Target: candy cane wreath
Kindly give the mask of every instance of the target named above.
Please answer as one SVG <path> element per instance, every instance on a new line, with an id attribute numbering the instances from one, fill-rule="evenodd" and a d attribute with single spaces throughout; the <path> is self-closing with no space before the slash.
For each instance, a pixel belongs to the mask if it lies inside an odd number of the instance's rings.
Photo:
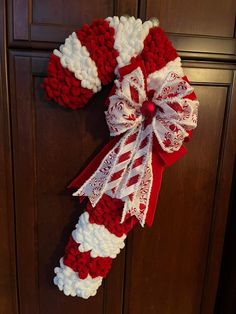
<path id="1" fill-rule="evenodd" d="M 181 60 L 156 19 L 143 22 L 133 17 L 114 17 L 96 20 L 90 26 L 86 24 L 69 36 L 59 50 L 55 50 L 49 59 L 48 76 L 44 81 L 43 86 L 49 99 L 52 99 L 64 107 L 74 109 L 83 107 L 95 93 L 101 90 L 102 86 L 114 81 L 114 86 L 106 102 L 106 119 L 112 139 L 80 175 L 68 186 L 77 190 L 73 195 L 83 197 L 88 196 L 88 201 L 85 209 L 72 233 L 59 266 L 55 268 L 54 282 L 64 294 L 86 298 L 94 296 L 111 266 L 113 260 L 124 246 L 124 242 L 128 233 L 138 221 L 143 225 L 152 225 L 164 167 L 169 166 L 186 153 L 183 143 L 188 140 L 197 124 L 198 101 L 181 67 Z"/>

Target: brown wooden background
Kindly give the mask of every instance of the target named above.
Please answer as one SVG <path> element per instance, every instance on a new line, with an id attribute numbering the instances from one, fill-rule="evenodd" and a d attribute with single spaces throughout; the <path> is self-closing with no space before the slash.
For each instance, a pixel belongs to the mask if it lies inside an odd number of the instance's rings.
<path id="1" fill-rule="evenodd" d="M 235 0 L 174 0 L 113 0 L 90 1 L 80 0 L 0 0 L 0 102 L 0 235 L 1 239 L 0 282 L 0 314 L 63 314 L 67 313 L 100 314 L 212 314 L 215 307 L 232 182 L 236 146 L 235 139 L 236 130 L 235 27 Z M 110 273 L 96 296 L 87 300 L 63 296 L 52 284 L 53 270 L 63 252 L 69 234 L 78 218 L 80 211 L 65 188 L 67 184 L 100 147 L 108 136 L 103 113 L 103 100 L 110 87 L 97 94 L 85 109 L 75 111 L 65 110 L 45 100 L 40 85 L 45 75 L 50 50 L 57 46 L 77 27 L 95 18 L 124 14 L 134 15 L 146 19 L 156 15 L 182 57 L 185 71 L 195 88 L 201 104 L 198 128 L 188 146 L 189 154 L 165 172 L 155 222 L 151 230 L 138 228 L 129 236 L 125 249 L 114 262 Z M 233 314 L 228 306 L 227 312 L 222 302 L 218 314 Z"/>

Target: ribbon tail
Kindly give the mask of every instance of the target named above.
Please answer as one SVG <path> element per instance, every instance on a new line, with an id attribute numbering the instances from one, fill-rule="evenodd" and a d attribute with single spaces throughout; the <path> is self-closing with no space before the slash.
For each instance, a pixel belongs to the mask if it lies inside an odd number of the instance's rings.
<path id="1" fill-rule="evenodd" d="M 113 149 L 120 139 L 121 136 L 117 136 L 113 138 L 101 149 L 101 150 L 96 156 L 79 175 L 75 177 L 75 179 L 66 187 L 69 189 L 77 189 L 81 187 L 92 175 L 97 169 L 104 158 L 109 152 L 109 151 Z"/>
<path id="2" fill-rule="evenodd" d="M 106 193 L 115 198 L 115 191 L 116 183 L 114 186 L 114 182 L 119 181 L 120 174 L 125 172 L 132 154 L 131 152 L 135 151 L 136 144 L 136 140 L 137 134 L 141 131 L 138 129 L 134 129 L 136 130 L 131 130 L 121 137 L 116 143 L 111 150 L 108 151 L 108 152 L 102 160 L 97 168 L 87 180 L 81 185 L 77 191 L 73 193 L 73 196 L 88 196 L 93 208 L 100 199 L 104 193 Z M 129 154 L 128 159 L 124 161 L 124 154 L 127 158 L 127 153 Z M 87 176 L 89 172 L 88 172 L 83 175 L 83 179 Z M 102 157 L 102 153 L 99 157 Z M 93 168 L 96 165 L 92 165 Z"/>
<path id="3" fill-rule="evenodd" d="M 142 180 L 139 187 L 132 197 L 132 200 L 126 200 L 125 202 L 121 223 L 126 220 L 126 216 L 127 214 L 131 214 L 131 216 L 135 216 L 140 223 L 142 227 L 144 227 L 146 222 L 146 218 L 149 208 L 150 197 L 153 183 L 152 162 L 152 155 L 150 155 L 148 162 L 144 167 L 145 167 L 145 169 Z"/>
<path id="4" fill-rule="evenodd" d="M 147 131 L 142 132 L 142 136 L 139 140 L 139 146 L 135 155 L 130 165 L 130 171 L 127 176 L 122 188 L 121 193 L 119 196 L 124 202 L 124 206 L 122 218 L 121 223 L 126 219 L 127 214 L 134 216 L 139 220 L 140 224 L 144 227 L 146 220 L 146 216 L 148 211 L 149 205 L 150 196 L 153 183 L 152 160 L 152 147 L 153 137 L 152 130 L 145 129 Z"/>
<path id="5" fill-rule="evenodd" d="M 163 162 L 159 156 L 155 153 L 153 153 L 152 156 L 152 166 L 153 180 L 150 197 L 149 204 L 149 208 L 146 217 L 146 224 L 150 227 L 151 227 L 153 223 L 157 205 L 159 193 L 160 191 L 162 181 L 162 177 L 165 166 Z M 155 140 L 154 141 L 153 145 L 156 145 Z"/>
<path id="6" fill-rule="evenodd" d="M 174 163 L 180 158 L 184 156 L 187 152 L 187 151 L 186 147 L 182 145 L 179 150 L 172 153 L 168 153 L 162 150 L 162 149 L 156 138 L 154 136 L 153 141 L 152 164 L 153 179 L 153 183 L 151 193 L 149 204 L 149 208 L 147 213 L 146 220 L 147 225 L 150 227 L 152 226 L 156 210 L 158 199 L 162 181 L 163 172 L 165 168 L 170 166 Z"/>

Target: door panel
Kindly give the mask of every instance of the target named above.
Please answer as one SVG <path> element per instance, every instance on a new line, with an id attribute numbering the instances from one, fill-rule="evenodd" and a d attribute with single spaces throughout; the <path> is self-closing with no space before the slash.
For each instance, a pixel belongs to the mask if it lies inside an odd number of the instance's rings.
<path id="1" fill-rule="evenodd" d="M 98 1 L 94 0 L 87 1 L 85 0 L 71 0 L 63 1 L 29 0 L 23 0 L 19 1 L 15 0 L 8 1 L 9 37 L 10 45 L 20 47 L 51 48 L 58 46 L 58 43 L 63 42 L 68 35 L 85 23 L 91 23 L 93 19 L 100 18 L 104 18 L 108 16 L 127 14 L 133 15 L 137 15 L 137 6 L 135 0 L 130 1 L 126 0 L 111 1 L 107 0 Z"/>
<path id="2" fill-rule="evenodd" d="M 17 314 L 17 282 L 16 267 L 14 221 L 14 199 L 12 174 L 13 172 L 12 166 L 11 135 L 10 124 L 9 105 L 7 64 L 5 63 L 6 57 L 5 24 L 6 18 L 4 14 L 5 10 L 5 4 L 2 0 L 0 3 L 0 237 L 1 241 L 0 246 L 0 314 Z"/>
<path id="3" fill-rule="evenodd" d="M 226 0 L 222 6 L 222 0 L 216 0 L 213 5 L 211 1 L 199 0 L 200 1 L 188 0 L 176 0 L 174 3 L 170 0 L 147 0 L 146 12 L 147 16 L 153 16 L 153 12 L 157 12 L 163 27 L 167 32 L 176 33 L 196 35 L 227 37 L 234 37 L 235 17 L 235 0 Z"/>
<path id="4" fill-rule="evenodd" d="M 114 2 L 103 0 L 102 2 L 90 1 L 91 6 L 88 6 L 86 1 L 67 0 L 66 5 L 64 1 L 39 1 L 35 0 L 27 1 L 24 0 L 18 1 L 13 0 L 9 2 L 9 12 L 14 13 L 9 16 L 11 21 L 10 26 L 11 27 L 10 38 L 11 43 L 20 40 L 31 42 L 31 41 L 54 42 L 64 41 L 65 38 L 73 31 L 83 23 L 94 18 L 105 17 L 113 14 L 114 10 Z"/>
<path id="5" fill-rule="evenodd" d="M 236 8 L 236 2 L 233 0 L 226 0 L 222 6 L 222 0 L 212 1 L 207 1 L 203 0 L 195 1 L 179 0 L 175 1 L 149 0 L 140 0 L 140 15 L 142 19 L 147 19 L 155 15 L 160 21 L 160 25 L 168 34 L 174 45 L 181 55 L 194 58 L 201 58 L 207 60 L 211 59 L 216 60 L 236 60 L 235 20 Z"/>

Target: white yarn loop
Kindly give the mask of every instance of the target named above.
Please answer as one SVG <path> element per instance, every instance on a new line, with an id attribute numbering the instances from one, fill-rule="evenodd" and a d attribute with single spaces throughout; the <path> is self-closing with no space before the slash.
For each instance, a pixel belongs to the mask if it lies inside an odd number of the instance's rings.
<path id="1" fill-rule="evenodd" d="M 81 80 L 81 86 L 85 88 L 91 89 L 94 93 L 98 92 L 102 87 L 101 82 L 98 75 L 97 67 L 95 63 L 91 58 L 89 53 L 86 47 L 81 45 L 81 43 L 77 36 L 75 32 L 74 32 L 65 40 L 65 44 L 60 46 L 60 50 L 54 49 L 53 53 L 60 58 L 61 65 L 65 68 L 69 69 L 75 76 L 79 80 Z"/>
<path id="2" fill-rule="evenodd" d="M 115 71 L 117 73 L 118 68 L 128 64 L 130 62 L 131 58 L 136 56 L 142 52 L 144 45 L 144 41 L 149 32 L 150 28 L 155 27 L 159 25 L 157 19 L 152 21 L 150 20 L 142 23 L 141 19 L 135 19 L 135 17 L 129 17 L 121 16 L 120 19 L 116 16 L 112 17 L 109 17 L 106 19 L 109 23 L 111 27 L 115 28 L 115 39 L 114 48 L 119 52 L 119 56 L 117 58 L 118 65 Z"/>
<path id="3" fill-rule="evenodd" d="M 78 248 L 80 252 L 85 252 L 90 251 L 90 255 L 94 258 L 98 257 L 109 257 L 114 259 L 119 254 L 121 249 L 125 246 L 124 239 L 125 241 L 126 236 L 125 234 L 120 237 L 118 237 L 107 229 L 106 229 L 104 225 L 99 225 L 95 223 L 90 224 L 89 219 L 89 214 L 85 211 L 80 217 L 75 229 L 72 233 L 73 239 L 79 244 Z"/>
<path id="4" fill-rule="evenodd" d="M 65 295 L 70 296 L 68 295 L 81 297 L 87 300 L 90 296 L 94 296 L 96 294 L 97 290 L 102 283 L 102 278 L 101 276 L 94 278 L 93 278 L 89 275 L 84 279 L 79 278 L 79 274 L 71 269 L 70 267 L 66 266 L 63 262 L 63 258 L 61 258 L 60 261 L 60 267 L 55 267 L 54 271 L 56 275 L 54 278 L 54 284 L 58 286 L 59 290 L 64 292 Z"/>

